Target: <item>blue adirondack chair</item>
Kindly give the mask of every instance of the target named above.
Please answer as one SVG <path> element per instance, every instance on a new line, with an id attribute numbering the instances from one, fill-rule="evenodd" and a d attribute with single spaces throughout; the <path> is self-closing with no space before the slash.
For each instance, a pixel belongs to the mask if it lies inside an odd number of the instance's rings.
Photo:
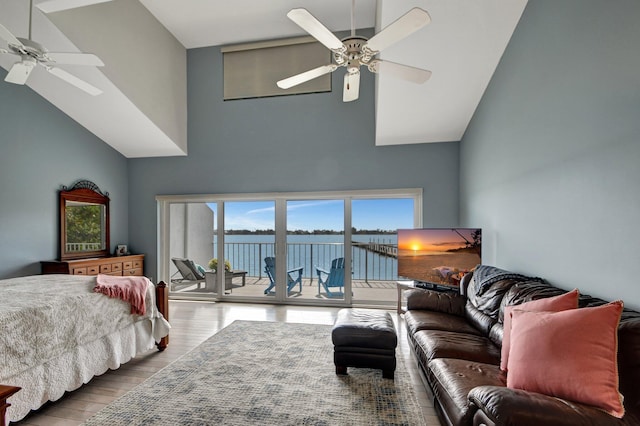
<path id="1" fill-rule="evenodd" d="M 345 258 L 337 258 L 332 260 L 330 272 L 316 266 L 316 270 L 318 277 L 318 295 L 320 295 L 321 287 L 323 287 L 328 297 L 341 297 L 345 294 L 343 292 L 345 269 Z M 337 288 L 340 290 L 331 292 L 330 288 Z"/>
<path id="2" fill-rule="evenodd" d="M 300 294 L 302 291 L 302 278 L 303 266 L 298 268 L 294 268 L 287 271 L 287 295 L 291 291 L 296 284 L 298 284 L 300 289 Z M 264 290 L 264 294 L 268 294 L 275 286 L 276 273 L 275 270 L 275 257 L 267 257 L 264 259 L 265 263 L 265 272 L 271 282 L 267 289 Z M 297 274 L 296 278 L 293 277 L 293 275 Z"/>

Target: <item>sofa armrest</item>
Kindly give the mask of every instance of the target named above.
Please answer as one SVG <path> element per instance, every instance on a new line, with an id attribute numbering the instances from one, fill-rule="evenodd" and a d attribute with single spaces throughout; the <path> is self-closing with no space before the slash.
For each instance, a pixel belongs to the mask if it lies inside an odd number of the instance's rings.
<path id="1" fill-rule="evenodd" d="M 565 426 L 582 425 L 586 426 L 623 425 L 628 424 L 624 420 L 616 418 L 596 408 L 537 393 L 497 386 L 477 386 L 470 391 L 468 397 L 471 403 L 477 407 L 479 411 L 474 418 L 474 425 L 499 426 L 529 426 L 550 425 Z"/>
<path id="2" fill-rule="evenodd" d="M 406 292 L 407 302 L 407 310 L 418 309 L 422 309 L 451 314 L 464 316 L 464 310 L 466 302 L 466 298 L 456 293 L 445 292 L 441 292 L 425 289 L 414 289 Z"/>

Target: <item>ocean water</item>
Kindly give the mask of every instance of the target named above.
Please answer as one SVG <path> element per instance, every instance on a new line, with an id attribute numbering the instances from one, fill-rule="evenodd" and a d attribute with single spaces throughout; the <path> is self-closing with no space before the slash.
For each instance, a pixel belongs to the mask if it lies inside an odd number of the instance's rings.
<path id="1" fill-rule="evenodd" d="M 305 278 L 316 277 L 316 267 L 329 270 L 332 259 L 344 256 L 343 235 L 287 235 L 287 269 L 303 267 L 303 274 Z M 225 258 L 229 260 L 233 269 L 247 270 L 250 276 L 264 276 L 264 257 L 273 256 L 275 236 L 271 235 L 225 235 Z M 369 251 L 361 247 L 352 246 L 352 279 L 365 280 L 397 280 L 397 259 Z M 373 234 L 369 235 L 360 234 L 352 236 L 352 241 L 358 243 L 372 243 L 396 245 L 397 241 L 396 235 L 386 234 Z M 217 253 L 217 239 L 214 239 L 214 253 Z"/>

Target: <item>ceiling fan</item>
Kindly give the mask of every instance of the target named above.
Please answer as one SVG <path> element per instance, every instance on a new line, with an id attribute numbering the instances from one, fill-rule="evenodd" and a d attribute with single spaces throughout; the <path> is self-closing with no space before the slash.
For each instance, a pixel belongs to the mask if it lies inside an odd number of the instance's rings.
<path id="1" fill-rule="evenodd" d="M 0 48 L 0 53 L 17 56 L 21 59 L 14 64 L 5 78 L 5 82 L 24 85 L 35 67 L 39 64 L 52 74 L 59 78 L 91 95 L 100 95 L 102 91 L 89 83 L 55 66 L 59 64 L 90 66 L 103 66 L 104 64 L 96 55 L 83 53 L 61 53 L 51 52 L 35 41 L 31 40 L 33 0 L 30 0 L 28 38 L 26 39 L 14 36 L 7 28 L 0 24 L 0 38 L 6 41 L 8 45 L 8 50 Z"/>
<path id="2" fill-rule="evenodd" d="M 431 19 L 429 14 L 421 8 L 414 8 L 376 34 L 370 39 L 355 34 L 354 16 L 355 0 L 352 0 L 351 17 L 351 35 L 340 40 L 308 11 L 303 8 L 292 9 L 287 13 L 287 17 L 332 51 L 334 63 L 324 65 L 284 79 L 277 82 L 278 87 L 285 89 L 292 87 L 334 71 L 341 67 L 347 67 L 347 72 L 344 77 L 343 102 L 355 101 L 359 96 L 360 74 L 360 67 L 365 66 L 373 73 L 383 72 L 411 82 L 420 84 L 425 82 L 431 77 L 431 71 L 374 58 L 378 53 L 430 23 Z"/>

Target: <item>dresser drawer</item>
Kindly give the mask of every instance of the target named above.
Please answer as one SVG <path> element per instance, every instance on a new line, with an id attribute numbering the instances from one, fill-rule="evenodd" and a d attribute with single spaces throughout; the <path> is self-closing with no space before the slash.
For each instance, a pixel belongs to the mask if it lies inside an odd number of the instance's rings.
<path id="1" fill-rule="evenodd" d="M 41 261 L 42 274 L 49 274 L 56 273 L 60 274 L 89 275 L 107 274 L 112 275 L 139 276 L 143 275 L 144 267 L 144 254 L 137 255 L 116 256 L 105 258 L 78 259 L 65 261 Z"/>
<path id="2" fill-rule="evenodd" d="M 143 271 L 142 268 L 138 268 L 136 269 L 132 269 L 124 270 L 122 275 L 125 276 L 141 276 L 143 275 Z"/>

